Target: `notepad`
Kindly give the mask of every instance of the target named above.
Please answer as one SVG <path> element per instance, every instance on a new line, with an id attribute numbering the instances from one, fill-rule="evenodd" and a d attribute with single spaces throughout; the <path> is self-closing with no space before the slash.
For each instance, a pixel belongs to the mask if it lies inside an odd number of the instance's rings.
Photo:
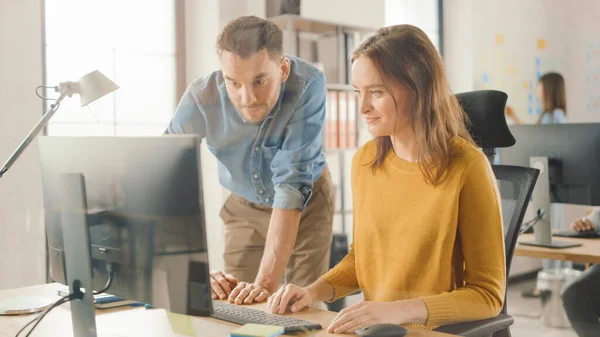
<path id="1" fill-rule="evenodd" d="M 169 311 L 165 310 L 170 326 L 171 324 L 172 331 L 178 334 L 186 336 L 195 337 L 196 335 L 191 322 L 190 316 L 186 315 L 173 313 Z"/>
<path id="2" fill-rule="evenodd" d="M 254 324 L 247 324 L 231 332 L 230 337 L 272 337 L 282 335 L 284 332 L 284 328 L 282 327 L 266 325 Z"/>

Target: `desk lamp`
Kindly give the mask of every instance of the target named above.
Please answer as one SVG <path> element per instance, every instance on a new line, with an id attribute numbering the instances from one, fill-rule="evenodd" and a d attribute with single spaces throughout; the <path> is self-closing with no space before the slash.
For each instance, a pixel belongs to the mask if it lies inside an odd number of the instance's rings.
<path id="1" fill-rule="evenodd" d="M 72 95 L 77 94 L 80 96 L 80 103 L 82 107 L 114 91 L 119 88 L 117 85 L 99 71 L 96 70 L 83 76 L 76 82 L 67 81 L 60 83 L 53 89 L 61 94 L 45 113 L 14 152 L 9 158 L 0 170 L 0 177 L 2 177 L 14 163 L 40 131 L 44 128 L 50 119 L 58 109 L 62 100 L 66 97 L 72 97 Z"/>

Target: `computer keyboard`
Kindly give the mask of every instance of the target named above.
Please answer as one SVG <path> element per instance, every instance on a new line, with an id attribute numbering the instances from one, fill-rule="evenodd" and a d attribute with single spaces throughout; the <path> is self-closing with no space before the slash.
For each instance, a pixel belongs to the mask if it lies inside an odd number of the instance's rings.
<path id="1" fill-rule="evenodd" d="M 310 322 L 279 315 L 269 314 L 265 312 L 243 306 L 217 301 L 213 301 L 213 313 L 212 317 L 218 319 L 242 325 L 252 323 L 257 324 L 272 325 L 284 327 L 286 333 L 301 332 L 307 330 L 313 330 L 322 329 L 321 325 Z"/>
<path id="2" fill-rule="evenodd" d="M 565 230 L 567 231 L 561 231 L 553 234 L 553 236 L 561 237 L 582 238 L 600 238 L 600 230 L 594 230 L 584 231 L 578 232 L 570 230 Z"/>

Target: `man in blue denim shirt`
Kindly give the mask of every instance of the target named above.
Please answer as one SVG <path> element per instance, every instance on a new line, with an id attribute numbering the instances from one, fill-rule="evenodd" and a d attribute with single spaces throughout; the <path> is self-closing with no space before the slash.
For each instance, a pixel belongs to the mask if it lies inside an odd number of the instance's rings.
<path id="1" fill-rule="evenodd" d="M 300 59 L 283 55 L 281 30 L 272 22 L 251 16 L 237 18 L 226 25 L 217 40 L 217 52 L 221 69 L 193 82 L 186 91 L 167 130 L 169 134 L 197 134 L 206 140 L 209 149 L 218 158 L 219 182 L 232 192 L 219 214 L 225 223 L 225 273 L 218 271 L 211 272 L 212 298 L 226 299 L 239 304 L 265 301 L 278 288 L 285 270 L 286 281 L 309 285 L 328 270 L 333 214 L 333 188 L 322 151 L 322 135 L 325 116 L 326 94 L 324 73 Z"/>

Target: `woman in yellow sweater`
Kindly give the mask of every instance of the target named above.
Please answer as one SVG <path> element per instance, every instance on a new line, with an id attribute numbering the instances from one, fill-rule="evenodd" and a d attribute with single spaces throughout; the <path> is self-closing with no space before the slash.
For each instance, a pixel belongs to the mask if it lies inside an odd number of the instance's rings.
<path id="1" fill-rule="evenodd" d="M 352 182 L 354 221 L 353 243 L 349 253 L 338 265 L 314 283 L 304 288 L 289 284 L 270 297 L 269 304 L 271 313 L 296 312 L 318 301 L 332 301 L 361 289 L 366 301 L 342 310 L 327 329 L 335 333 L 350 333 L 360 328 L 379 323 L 409 324 L 429 328 L 452 323 L 490 318 L 498 314 L 503 306 L 505 290 L 505 257 L 499 193 L 491 167 L 483 153 L 477 149 L 467 131 L 466 116 L 449 88 L 442 62 L 434 46 L 423 31 L 411 25 L 400 25 L 380 29 L 352 53 L 352 83 L 359 98 L 360 110 L 374 139 L 359 149 L 353 159 Z"/>

